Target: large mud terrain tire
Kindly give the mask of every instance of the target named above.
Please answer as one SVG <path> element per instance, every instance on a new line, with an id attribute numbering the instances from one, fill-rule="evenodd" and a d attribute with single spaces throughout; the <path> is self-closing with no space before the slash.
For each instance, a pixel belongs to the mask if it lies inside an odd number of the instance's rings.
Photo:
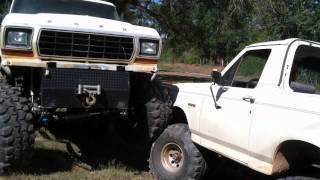
<path id="1" fill-rule="evenodd" d="M 26 163 L 31 158 L 35 136 L 34 133 L 34 128 L 31 121 L 33 118 L 28 105 L 28 101 L 26 98 L 20 97 L 21 94 L 19 88 L 12 87 L 7 84 L 3 79 L 0 83 L 0 175 L 6 172 L 10 168 L 14 167 L 16 168 L 20 167 Z"/>
<path id="2" fill-rule="evenodd" d="M 133 117 L 140 125 L 142 132 L 145 132 L 143 142 L 153 142 L 164 130 L 167 127 L 168 123 L 172 117 L 172 102 L 168 92 L 168 89 L 164 87 L 162 83 L 157 80 L 150 82 L 146 81 L 143 85 L 140 92 L 135 92 L 136 99 L 134 99 L 134 104 L 135 114 Z"/>
<path id="3" fill-rule="evenodd" d="M 134 111 L 129 114 L 129 118 L 124 120 L 117 120 L 113 122 L 111 127 L 116 127 L 110 129 L 111 134 L 115 135 L 117 142 L 123 145 L 132 150 L 145 151 L 146 149 L 150 149 L 151 144 L 155 141 L 157 137 L 161 134 L 168 125 L 168 121 L 172 118 L 172 102 L 169 95 L 168 91 L 160 82 L 156 80 L 152 81 L 146 77 L 142 76 L 137 76 L 134 82 L 139 82 L 139 83 L 134 84 L 132 93 L 131 102 L 131 106 Z"/>
<path id="4" fill-rule="evenodd" d="M 183 124 L 174 124 L 176 125 L 169 126 L 160 136 L 155 142 L 152 146 L 150 154 L 149 165 L 151 173 L 153 177 L 159 180 L 169 180 L 196 179 L 194 180 L 200 179 L 204 176 L 207 168 L 207 165 L 201 153 L 193 143 L 191 139 L 191 135 L 187 125 Z"/>
<path id="5" fill-rule="evenodd" d="M 167 126 L 169 120 L 170 121 L 172 115 L 172 111 L 171 106 L 172 106 L 172 102 L 169 95 L 168 96 L 167 90 L 163 90 L 162 91 L 160 87 L 154 87 L 161 92 L 155 93 L 154 92 L 154 96 L 146 103 L 145 102 L 146 114 L 146 120 L 148 125 L 148 129 L 149 135 L 148 133 L 148 138 L 150 141 L 154 141 L 164 130 Z M 156 95 L 159 94 L 161 95 Z"/>

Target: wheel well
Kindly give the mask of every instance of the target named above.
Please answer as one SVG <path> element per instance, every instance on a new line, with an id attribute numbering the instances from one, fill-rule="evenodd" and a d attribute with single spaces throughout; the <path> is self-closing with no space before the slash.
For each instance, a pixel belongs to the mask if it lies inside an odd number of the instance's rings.
<path id="1" fill-rule="evenodd" d="M 173 117 L 171 121 L 170 120 L 169 125 L 174 124 L 180 123 L 184 124 L 188 124 L 188 122 L 186 116 L 184 112 L 181 108 L 177 107 L 173 107 Z"/>
<path id="2" fill-rule="evenodd" d="M 312 144 L 302 141 L 294 140 L 290 140 L 284 142 L 279 145 L 273 159 L 273 169 L 272 173 L 274 174 L 278 174 L 284 172 L 285 172 L 294 167 L 296 168 L 297 167 L 305 163 L 319 163 L 320 161 L 320 148 Z"/>

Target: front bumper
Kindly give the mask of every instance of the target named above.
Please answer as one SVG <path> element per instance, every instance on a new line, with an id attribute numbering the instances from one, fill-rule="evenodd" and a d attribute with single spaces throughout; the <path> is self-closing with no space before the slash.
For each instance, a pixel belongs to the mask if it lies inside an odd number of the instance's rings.
<path id="1" fill-rule="evenodd" d="M 47 68 L 49 63 L 53 64 L 52 63 L 56 64 L 56 68 L 86 69 L 105 70 L 112 71 L 116 71 L 121 67 L 123 68 L 122 69 L 126 71 L 137 72 L 144 72 L 148 73 L 153 72 L 157 72 L 157 64 L 141 64 L 137 63 L 131 64 L 112 64 L 102 63 L 82 62 L 60 61 L 45 61 L 31 57 L 30 58 L 26 57 L 12 57 L 8 58 L 4 57 L 6 58 L 2 58 L 1 65 L 4 66 L 17 66 L 24 67 L 43 68 Z"/>
<path id="2" fill-rule="evenodd" d="M 50 109 L 51 108 L 88 108 L 88 104 L 86 104 L 86 99 L 92 94 L 96 99 L 96 103 L 89 108 L 98 109 L 113 109 L 124 110 L 128 109 L 130 90 L 130 73 L 123 71 L 108 71 L 84 69 L 66 69 L 50 68 L 43 71 L 41 81 L 41 103 L 42 107 Z M 86 93 L 79 93 L 79 87 L 83 87 L 86 86 L 90 86 L 99 87 L 99 93 L 94 94 Z"/>

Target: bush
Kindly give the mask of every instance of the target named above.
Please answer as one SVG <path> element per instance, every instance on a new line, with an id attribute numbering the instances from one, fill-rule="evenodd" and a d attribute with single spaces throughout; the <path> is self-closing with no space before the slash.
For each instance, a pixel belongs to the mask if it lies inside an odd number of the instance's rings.
<path id="1" fill-rule="evenodd" d="M 177 49 L 178 50 L 171 49 L 173 48 L 169 48 L 163 50 L 161 58 L 161 62 L 177 62 L 189 64 L 199 64 L 201 59 L 202 54 L 201 54 L 200 50 L 196 49 L 197 48 L 192 48 L 187 51 L 181 51 Z"/>
<path id="2" fill-rule="evenodd" d="M 169 49 L 164 49 L 161 56 L 160 61 L 163 62 L 168 62 L 166 63 L 170 62 L 173 62 L 175 59 L 176 58 L 175 53 L 174 53 L 172 48 L 167 48 Z"/>
<path id="3" fill-rule="evenodd" d="M 199 64 L 201 59 L 201 53 L 198 49 L 194 48 L 192 48 L 188 51 L 185 51 L 179 59 L 182 60 L 183 63 L 192 64 Z"/>

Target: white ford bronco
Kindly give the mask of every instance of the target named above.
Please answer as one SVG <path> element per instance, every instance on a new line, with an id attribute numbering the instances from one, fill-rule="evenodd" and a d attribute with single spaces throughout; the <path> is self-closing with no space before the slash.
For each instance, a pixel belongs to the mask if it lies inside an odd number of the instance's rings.
<path id="1" fill-rule="evenodd" d="M 55 122 L 73 121 L 77 122 L 81 119 L 89 119 L 97 116 L 104 121 L 108 121 L 119 138 L 125 142 L 140 141 L 136 143 L 146 144 L 152 142 L 163 130 L 166 126 L 166 117 L 170 117 L 170 100 L 156 80 L 157 62 L 161 53 L 161 39 L 159 34 L 155 29 L 133 25 L 119 20 L 115 5 L 106 1 L 98 0 L 8 0 L 6 14 L 1 15 L 0 48 L 1 70 L 0 95 L 0 174 L 13 166 L 19 166 L 21 161 L 30 154 L 34 140 L 34 127 L 48 127 Z"/>
<path id="2" fill-rule="evenodd" d="M 211 159 L 204 159 L 197 147 L 203 147 L 266 175 L 281 175 L 285 172 L 295 172 L 290 170 L 297 170 L 320 167 L 320 140 L 319 136 L 320 128 L 320 43 L 298 39 L 289 39 L 287 40 L 261 43 L 248 46 L 234 58 L 222 72 L 213 71 L 212 75 L 213 83 L 193 83 L 177 84 L 178 93 L 174 104 L 173 117 L 171 124 L 154 143 L 150 155 L 150 166 L 152 174 L 157 178 L 170 180 L 179 179 L 201 179 L 206 171 L 206 163 Z M 304 174 L 297 176 L 285 173 L 285 179 L 309 179 L 311 174 Z"/>

